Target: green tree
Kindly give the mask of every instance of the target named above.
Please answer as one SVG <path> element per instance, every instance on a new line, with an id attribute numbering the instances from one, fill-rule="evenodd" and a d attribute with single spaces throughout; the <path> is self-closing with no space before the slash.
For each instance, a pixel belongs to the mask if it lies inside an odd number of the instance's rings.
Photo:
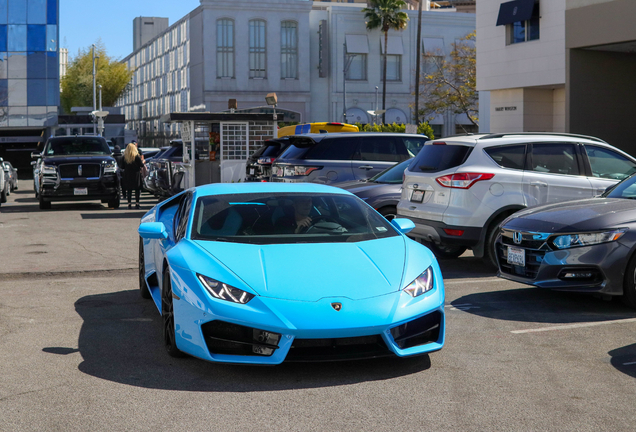
<path id="1" fill-rule="evenodd" d="M 66 74 L 61 80 L 61 104 L 65 112 L 70 113 L 73 106 L 93 106 L 93 83 L 92 46 L 78 51 L 78 55 L 71 60 Z M 129 71 L 126 65 L 117 59 L 108 56 L 105 48 L 102 43 L 98 42 L 95 49 L 96 63 L 96 85 L 102 85 L 102 106 L 113 106 L 118 98 L 130 90 L 131 86 L 132 71 Z M 97 105 L 99 100 L 99 92 L 97 91 Z"/>
<path id="2" fill-rule="evenodd" d="M 365 16 L 367 30 L 380 29 L 384 34 L 383 76 L 382 105 L 384 111 L 386 107 L 386 89 L 387 67 L 387 56 L 388 30 L 402 30 L 406 29 L 409 18 L 407 14 L 401 10 L 407 6 L 405 2 L 401 0 L 369 0 L 367 8 L 361 9 Z M 385 120 L 385 113 L 383 113 L 382 118 L 383 124 Z"/>
<path id="3" fill-rule="evenodd" d="M 436 114 L 442 114 L 449 110 L 456 114 L 465 114 L 474 126 L 478 126 L 479 119 L 478 112 L 478 94 L 476 90 L 476 58 L 475 39 L 476 33 L 472 32 L 465 36 L 453 45 L 453 49 L 449 59 L 439 53 L 426 52 L 425 57 L 427 70 L 420 84 L 420 93 L 425 101 L 419 114 L 429 120 Z"/>

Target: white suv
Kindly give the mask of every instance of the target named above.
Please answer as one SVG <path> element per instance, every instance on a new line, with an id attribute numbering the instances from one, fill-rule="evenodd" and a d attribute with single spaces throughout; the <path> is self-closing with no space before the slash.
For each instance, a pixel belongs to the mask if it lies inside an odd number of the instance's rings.
<path id="1" fill-rule="evenodd" d="M 624 178 L 636 172 L 636 159 L 597 138 L 570 134 L 546 133 L 504 133 L 452 137 L 437 140 L 425 146 L 406 169 L 401 198 L 397 208 L 398 215 L 412 220 L 416 227 L 409 235 L 431 244 L 433 251 L 441 257 L 457 257 L 468 248 L 472 249 L 475 256 L 484 258 L 486 262 L 496 266 L 494 244 L 499 224 L 512 213 L 530 206 L 595 196 Z"/>

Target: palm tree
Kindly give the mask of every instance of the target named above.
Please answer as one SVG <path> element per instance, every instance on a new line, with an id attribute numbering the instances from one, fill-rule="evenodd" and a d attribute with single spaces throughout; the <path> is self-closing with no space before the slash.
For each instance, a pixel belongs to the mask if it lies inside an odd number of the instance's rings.
<path id="1" fill-rule="evenodd" d="M 386 89 L 387 67 L 387 58 L 388 32 L 390 29 L 397 30 L 403 30 L 407 27 L 407 23 L 409 19 L 408 15 L 401 10 L 406 7 L 406 3 L 402 0 L 369 0 L 368 7 L 363 9 L 365 16 L 367 30 L 373 30 L 379 28 L 384 34 L 383 76 L 382 110 L 386 109 Z M 382 114 L 382 122 L 385 123 L 385 113 Z"/>

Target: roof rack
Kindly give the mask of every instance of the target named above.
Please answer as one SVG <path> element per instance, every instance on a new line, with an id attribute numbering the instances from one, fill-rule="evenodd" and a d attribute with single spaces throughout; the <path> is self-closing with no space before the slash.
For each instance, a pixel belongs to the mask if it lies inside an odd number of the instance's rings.
<path id="1" fill-rule="evenodd" d="M 486 139 L 499 138 L 507 136 L 516 135 L 533 135 L 554 136 L 558 136 L 578 138 L 588 139 L 590 140 L 607 144 L 607 142 L 599 138 L 591 136 L 576 134 L 565 133 L 547 132 L 511 132 L 509 133 L 493 133 L 483 136 L 477 139 Z"/>

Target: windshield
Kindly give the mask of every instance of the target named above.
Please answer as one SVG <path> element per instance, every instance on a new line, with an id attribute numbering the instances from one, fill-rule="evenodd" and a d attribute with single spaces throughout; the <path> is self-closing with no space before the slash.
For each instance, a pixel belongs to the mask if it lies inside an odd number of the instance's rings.
<path id="1" fill-rule="evenodd" d="M 408 159 L 393 166 L 379 173 L 367 181 L 371 182 L 391 184 L 402 184 L 404 171 L 410 163 L 411 163 L 412 159 Z"/>
<path id="2" fill-rule="evenodd" d="M 111 153 L 109 147 L 103 139 L 95 138 L 88 138 L 70 137 L 68 138 L 59 138 L 49 141 L 45 147 L 44 152 L 44 156 L 82 155 L 110 155 Z"/>
<path id="3" fill-rule="evenodd" d="M 192 239 L 257 244 L 310 243 L 355 242 L 395 236 L 398 235 L 389 222 L 355 196 L 335 194 L 304 194 L 298 193 L 274 194 L 253 193 L 204 196 L 197 200 L 193 224 Z"/>
<path id="4" fill-rule="evenodd" d="M 607 190 L 600 196 L 610 198 L 636 199 L 636 175 L 632 175 Z"/>

